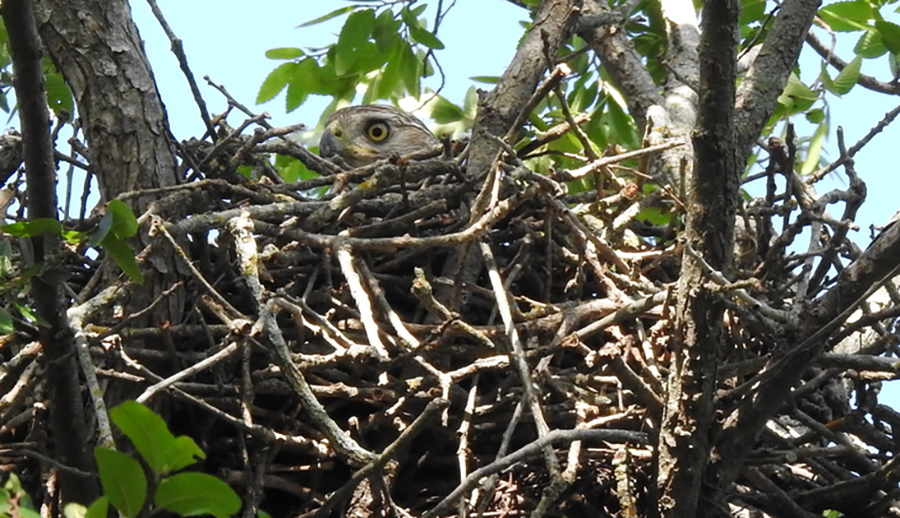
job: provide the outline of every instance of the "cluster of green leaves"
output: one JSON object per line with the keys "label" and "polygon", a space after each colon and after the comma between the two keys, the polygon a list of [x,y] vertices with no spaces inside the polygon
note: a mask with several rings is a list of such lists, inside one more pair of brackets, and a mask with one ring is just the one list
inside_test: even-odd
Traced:
{"label": "cluster of green leaves", "polygon": [[346,19],[336,42],[324,47],[304,50],[299,48],[280,48],[267,51],[267,58],[286,61],[275,68],[263,82],[257,98],[258,104],[270,100],[286,88],[286,108],[289,113],[302,104],[309,95],[324,95],[333,97],[332,105],[324,112],[329,113],[342,103],[349,103],[356,97],[358,85],[365,85],[362,103],[370,103],[380,99],[396,100],[408,94],[418,98],[421,93],[421,78],[433,75],[429,52],[443,48],[443,43],[432,33],[427,30],[427,21],[420,16],[428,6],[423,4],[414,7],[403,5],[397,12],[386,6],[371,8],[359,3],[343,7],[306,23],[300,27],[313,25],[346,15]]}
{"label": "cluster of green leaves", "polygon": [[24,490],[21,485],[19,478],[12,472],[5,483],[0,489],[0,518],[40,518],[41,514],[36,511],[33,503],[29,495]]}
{"label": "cluster of green leaves", "polygon": [[32,278],[36,275],[45,275],[49,278],[54,277],[53,272],[41,265],[33,265],[23,271],[16,267],[17,259],[10,240],[6,239],[0,239],[0,298],[3,302],[0,306],[0,336],[8,335],[14,332],[13,311],[28,322],[42,322],[39,318],[24,301],[23,294],[27,292],[27,288]]}
{"label": "cluster of green leaves", "polygon": [[[147,472],[138,460],[124,453],[101,447],[94,449],[104,495],[86,509],[82,508],[79,515],[85,518],[105,518],[110,504],[124,517],[149,516],[164,510],[183,516],[211,515],[217,518],[232,516],[240,510],[241,501],[237,494],[223,481],[211,475],[195,472],[175,473],[206,457],[192,438],[185,436],[175,437],[168,429],[162,418],[141,404],[129,400],[110,412],[110,417],[123,434],[128,437],[148,469],[151,478],[148,482]],[[147,494],[153,491],[153,503],[148,505]]]}
{"label": "cluster of green leaves", "polygon": [[[165,510],[181,516],[211,515],[217,518],[231,517],[241,509],[241,499],[227,484],[214,476],[195,472],[175,473],[205,458],[205,454],[191,438],[186,436],[175,437],[169,430],[162,418],[144,406],[129,400],[111,411],[110,416],[114,423],[131,442],[149,470],[152,479],[148,482],[147,473],[139,461],[128,455],[111,449],[99,447],[94,450],[104,494],[88,508],[74,503],[66,504],[64,511],[65,518],[106,518],[110,503],[125,517],[150,516]],[[15,474],[11,474],[0,491],[0,518],[40,518],[32,501]],[[147,505],[148,490],[154,490],[153,505]],[[267,514],[260,510],[260,518],[268,518]]]}
{"label": "cluster of green leaves", "polygon": [[[421,78],[430,73],[427,49],[441,49],[442,43],[425,29],[425,21],[418,18],[426,6],[403,2],[372,8],[362,3],[347,6],[304,24],[309,25],[347,15],[336,43],[307,52],[294,48],[273,49],[268,55],[272,58],[288,60],[271,73],[260,90],[259,102],[270,99],[286,88],[288,111],[295,109],[311,94],[331,95],[334,103],[324,112],[327,116],[338,104],[353,101],[359,85],[364,85],[363,104],[386,98],[396,103],[406,93],[418,98]],[[893,76],[900,74],[900,26],[885,20],[882,11],[898,0],[851,0],[822,6],[818,17],[834,31],[860,33],[852,58],[840,73],[832,73],[824,61],[816,78],[808,85],[800,79],[799,69],[792,75],[763,136],[775,133],[779,123],[800,115],[812,126],[808,136],[800,140],[805,157],[799,168],[803,174],[814,170],[819,164],[821,147],[829,132],[827,95],[845,95],[858,83],[862,61],[885,57]],[[582,39],[573,35],[555,58],[565,61],[572,71],[562,86],[566,102],[574,115],[587,114],[590,120],[580,127],[599,154],[610,144],[632,149],[640,145],[641,137],[620,92],[613,86],[596,56]],[[657,2],[641,2],[624,27],[656,84],[664,84],[669,72],[663,64],[668,45],[666,24]],[[457,135],[471,128],[475,117],[476,97],[472,89],[460,105],[436,95],[421,110],[436,122],[435,133]],[[741,53],[748,52],[765,41],[773,18],[769,9],[776,8],[764,0],[742,0]],[[530,164],[538,172],[554,167],[574,167],[581,164],[571,156],[583,147],[572,132],[539,148]],[[565,120],[561,100],[551,94],[535,108],[519,146],[531,141]],[[288,161],[278,168],[293,178],[301,178],[310,173]],[[576,190],[591,188],[592,177],[570,187]],[[496,77],[477,77],[472,80],[489,84],[497,81]],[[539,1],[523,2],[535,14]],[[611,7],[617,8],[625,0],[612,0]]]}
{"label": "cluster of green leaves", "polygon": [[[817,16],[827,28],[838,33],[860,33],[851,57],[844,57],[848,64],[834,75],[825,59],[821,61],[819,73],[809,85],[802,82],[798,70],[789,79],[788,85],[778,100],[778,105],[769,122],[767,131],[772,131],[776,124],[796,115],[802,115],[815,128],[811,136],[803,139],[801,144],[807,154],[800,166],[800,174],[810,174],[820,165],[822,145],[830,130],[830,121],[827,94],[841,96],[847,94],[857,85],[864,60],[886,59],[885,69],[895,78],[900,74],[900,26],[885,19],[883,11],[897,0],[854,0],[832,3],[821,8]],[[743,21],[756,24],[753,30],[744,30],[745,46],[757,42],[765,33],[765,2],[761,0],[744,1]]]}
{"label": "cluster of green leaves", "polygon": [[11,57],[8,44],[8,37],[4,22],[0,18],[0,109],[7,113],[10,113],[8,94],[13,88],[11,72]]}
{"label": "cluster of green leaves", "polygon": [[[65,230],[58,220],[46,218],[22,221],[0,226],[0,231],[12,238],[25,239],[46,236],[59,236],[73,246],[86,242],[105,251],[135,283],[143,284],[143,276],[136,262],[134,252],[126,240],[135,235],[138,229],[138,224],[134,215],[126,204],[118,199],[108,203],[104,215],[95,229],[85,233]],[[41,323],[40,318],[25,304],[20,301],[21,294],[26,293],[29,282],[36,276],[48,283],[55,285],[65,281],[69,275],[61,265],[47,262],[33,264],[24,270],[16,266],[19,262],[10,240],[0,238],[0,301],[0,336],[14,332],[11,309],[27,321]]]}
{"label": "cluster of green leaves", "polygon": [[[137,234],[138,226],[136,218],[128,205],[119,200],[113,200],[107,204],[105,212],[96,228],[89,232],[66,231],[58,220],[43,218],[28,220],[0,226],[0,231],[17,238],[29,238],[50,235],[59,235],[72,245],[76,245],[86,241],[89,245],[104,250],[132,281],[142,285],[143,276],[136,262],[134,251],[125,241]],[[39,269],[31,274],[40,274],[43,279],[53,285],[65,279],[48,276],[58,271],[51,265],[37,265]],[[0,247],[0,259],[4,256]]]}
{"label": "cluster of green leaves", "polygon": [[[48,106],[57,114],[61,111],[67,111],[70,115],[74,114],[74,100],[70,90],[63,80],[62,74],[57,71],[50,59],[45,57],[43,61],[45,84]],[[12,117],[16,112],[10,110],[8,96],[13,87],[11,71],[11,57],[8,44],[8,34],[1,18],[0,20],[0,108]]]}

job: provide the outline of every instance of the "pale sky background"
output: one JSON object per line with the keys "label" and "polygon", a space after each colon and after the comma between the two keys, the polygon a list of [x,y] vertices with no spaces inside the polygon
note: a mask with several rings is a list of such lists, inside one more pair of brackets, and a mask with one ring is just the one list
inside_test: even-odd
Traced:
{"label": "pale sky background", "polygon": [[[273,48],[322,46],[335,41],[345,17],[312,27],[297,28],[301,24],[349,3],[342,0],[241,0],[158,0],[158,4],[176,35],[183,40],[185,52],[211,113],[221,113],[226,107],[225,99],[202,80],[204,75],[225,86],[232,96],[256,112],[266,111],[272,115],[271,123],[277,126],[301,122],[314,127],[330,98],[313,97],[303,106],[289,114],[285,114],[283,94],[262,106],[254,105],[259,86],[271,70],[282,62],[266,59],[264,52]],[[519,22],[528,18],[523,10],[503,0],[457,0],[455,8],[444,19],[438,35],[447,47],[437,53],[448,80],[441,94],[460,106],[467,89],[474,84],[469,77],[483,75],[500,75],[514,54],[516,44],[523,30]],[[205,129],[168,41],[144,0],[132,0],[132,8],[166,107],[173,132],[179,140],[202,135]],[[894,153],[900,140],[899,120],[878,136],[856,159],[856,169],[868,185],[868,199],[856,219],[862,230],[850,235],[863,248],[869,243],[869,224],[883,225],[900,206],[897,159]],[[833,129],[840,123],[844,126],[848,147],[857,141],[891,109],[900,103],[900,99],[872,93],[858,86],[842,98],[829,97],[832,117],[832,135],[822,151],[831,159],[838,155]],[[807,84],[818,75],[820,59],[809,49],[805,49],[801,62],[804,80]],[[885,80],[891,79],[885,60],[864,61],[863,72]],[[840,43],[837,53],[849,62],[857,36],[838,35]],[[815,186],[819,192],[846,187],[846,178],[839,173]],[[883,401],[900,408],[900,383],[889,383]],[[800,135],[811,134],[802,124],[802,117],[795,117]],[[432,20],[437,0],[429,0],[428,18]],[[437,78],[429,78],[422,86],[437,88]],[[832,216],[839,217],[843,207],[831,208]],[[885,11],[895,23],[899,22],[897,14]],[[231,118],[232,124],[242,119]],[[445,7],[453,0],[444,0]]]}
{"label": "pale sky background", "polygon": [[[319,25],[303,28],[296,26],[350,3],[343,0],[259,0],[252,2],[233,0],[157,0],[175,34],[183,40],[186,55],[212,113],[221,112],[225,107],[225,100],[202,80],[204,75],[225,86],[233,96],[253,110],[270,112],[275,126],[301,122],[313,127],[330,98],[311,96],[305,105],[289,114],[285,114],[283,94],[262,106],[254,105],[260,85],[269,72],[282,62],[267,59],[263,53],[271,48],[321,46],[334,42],[345,17],[341,17]],[[439,35],[447,48],[437,52],[448,80],[441,94],[454,103],[461,104],[466,90],[474,84],[469,77],[481,75],[499,75],[513,56],[516,42],[523,32],[519,22],[528,18],[523,10],[503,0],[457,0],[455,7],[443,21]],[[203,128],[195,105],[164,34],[144,1],[132,0],[132,6],[177,139],[183,139],[202,134]],[[856,156],[857,170],[868,184],[868,199],[857,220],[862,230],[850,236],[864,247],[869,241],[868,224],[884,224],[900,207],[900,195],[895,189],[897,178],[896,160],[890,151],[900,140],[899,121],[878,135],[867,150]],[[824,147],[825,156],[833,159],[837,154],[833,132],[838,122],[844,126],[848,146],[852,145],[883,117],[884,113],[900,103],[900,99],[872,93],[858,86],[842,98],[828,97],[832,115],[832,137]],[[801,61],[804,81],[808,83],[818,74],[820,59],[807,47]],[[864,61],[863,72],[885,80],[891,79],[885,58]],[[849,61],[857,35],[839,34],[838,54]],[[845,178],[839,173],[829,182],[822,182],[816,186],[820,193],[846,184]],[[803,117],[795,117],[799,133],[804,134]],[[430,77],[423,85],[436,88],[439,83]],[[438,0],[428,2],[430,20]],[[896,22],[900,22],[896,13],[885,11]]]}
{"label": "pale sky background", "polygon": [[[345,16],[311,27],[297,28],[303,23],[349,4],[343,0],[257,0],[253,2],[233,0],[158,0],[158,4],[176,35],[183,40],[185,52],[211,113],[222,113],[226,101],[202,79],[204,75],[225,86],[233,97],[257,112],[268,111],[275,126],[301,122],[314,127],[330,98],[313,97],[303,106],[289,114],[285,114],[283,94],[262,106],[254,105],[258,89],[267,74],[281,62],[267,59],[263,54],[271,48],[323,46],[335,41]],[[523,10],[503,0],[457,0],[456,5],[441,23],[439,36],[447,48],[437,53],[448,79],[441,95],[461,106],[467,88],[475,84],[468,78],[481,75],[500,75],[514,54],[516,44],[523,30],[519,22],[528,18]],[[204,130],[185,80],[170,49],[168,40],[144,1],[132,0],[132,8],[166,106],[173,132],[179,140],[201,135]],[[869,224],[883,225],[900,206],[897,159],[894,153],[900,140],[899,121],[876,137],[869,147],[856,157],[856,169],[868,185],[868,198],[858,215],[859,232],[851,233],[851,238],[863,247],[869,243]],[[830,97],[832,134],[822,151],[831,160],[838,155],[834,131],[839,122],[844,128],[848,147],[855,143],[891,109],[900,103],[900,99],[872,93],[858,86],[842,98]],[[801,62],[803,79],[807,84],[818,75],[820,58],[806,47]],[[885,80],[891,79],[885,60],[864,61],[863,72]],[[900,383],[886,383],[882,401],[900,408]],[[857,36],[839,35],[838,54],[849,62]],[[846,178],[839,173],[815,186],[820,193],[846,186]],[[427,15],[432,21],[437,0],[430,0]],[[439,84],[436,78],[431,78],[422,84],[435,89]],[[812,133],[803,129],[802,117],[796,117],[800,135]],[[831,208],[832,216],[839,217],[843,208]],[[896,13],[890,13],[891,19],[897,23]]]}

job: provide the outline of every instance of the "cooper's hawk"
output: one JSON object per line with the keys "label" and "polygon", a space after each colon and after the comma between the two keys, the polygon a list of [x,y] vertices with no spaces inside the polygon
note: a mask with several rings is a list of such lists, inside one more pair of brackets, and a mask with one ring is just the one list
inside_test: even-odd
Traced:
{"label": "cooper's hawk", "polygon": [[406,155],[438,147],[440,143],[422,121],[410,114],[390,106],[376,105],[360,105],[349,107],[336,111],[325,122],[325,130],[320,140],[319,153],[324,158],[338,156],[351,167],[359,167],[387,157],[393,154]]}

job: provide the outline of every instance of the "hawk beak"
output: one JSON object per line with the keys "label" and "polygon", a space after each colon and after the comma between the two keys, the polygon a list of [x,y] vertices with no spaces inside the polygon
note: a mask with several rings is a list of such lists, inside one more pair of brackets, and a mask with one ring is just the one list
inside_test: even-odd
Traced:
{"label": "hawk beak", "polygon": [[345,147],[343,141],[334,136],[334,130],[341,134],[341,130],[336,122],[334,122],[327,127],[326,127],[320,140],[319,149],[319,155],[324,158],[329,158],[338,155],[340,150]]}

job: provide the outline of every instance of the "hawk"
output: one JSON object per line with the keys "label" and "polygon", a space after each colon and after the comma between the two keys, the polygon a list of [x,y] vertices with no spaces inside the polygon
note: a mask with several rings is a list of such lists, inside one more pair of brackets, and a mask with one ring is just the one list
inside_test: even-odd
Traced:
{"label": "hawk", "polygon": [[360,167],[394,154],[407,155],[439,147],[440,142],[421,120],[408,113],[393,107],[380,105],[358,105],[336,111],[325,120],[325,130],[320,140],[319,153],[324,158],[338,156],[351,167]]}

